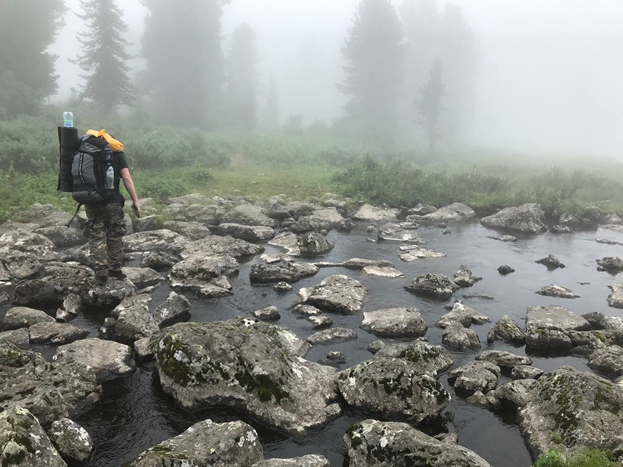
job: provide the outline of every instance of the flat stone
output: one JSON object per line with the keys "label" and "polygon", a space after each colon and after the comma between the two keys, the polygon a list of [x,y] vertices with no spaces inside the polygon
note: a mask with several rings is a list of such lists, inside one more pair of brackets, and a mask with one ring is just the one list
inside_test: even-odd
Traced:
{"label": "flat stone", "polygon": [[580,298],[580,296],[574,294],[570,289],[557,285],[548,285],[550,286],[545,286],[535,293],[545,296],[549,296],[559,298],[571,299]]}
{"label": "flat stone", "polygon": [[379,229],[378,235],[378,239],[382,241],[389,241],[411,243],[420,243],[423,241],[416,230],[420,227],[416,223],[405,222],[407,223],[396,224],[394,223],[386,224]]}
{"label": "flat stone", "polygon": [[222,223],[227,223],[240,224],[250,226],[260,226],[275,227],[275,221],[267,216],[262,208],[248,204],[242,204],[235,207],[223,215]]}
{"label": "flat stone", "polygon": [[357,339],[358,337],[356,332],[350,329],[341,327],[337,327],[319,331],[307,338],[307,342],[312,345],[326,345],[351,341]]}
{"label": "flat stone", "polygon": [[386,209],[373,206],[369,204],[365,204],[357,211],[353,217],[354,219],[373,222],[388,222],[395,221],[400,213],[400,211],[396,209]]}
{"label": "flat stone", "polygon": [[479,361],[485,361],[493,363],[503,369],[511,369],[518,366],[532,365],[532,360],[530,357],[517,355],[507,351],[491,350],[483,352],[475,358]]}
{"label": "flat stone", "polygon": [[211,235],[210,230],[206,226],[199,222],[168,221],[163,224],[163,228],[179,234],[192,241],[196,241]]}
{"label": "flat stone", "polygon": [[497,387],[499,377],[501,376],[501,371],[499,367],[493,363],[485,361],[478,361],[469,363],[451,371],[448,375],[448,381],[456,388],[469,393],[480,391],[485,394],[489,391]]}
{"label": "flat stone", "polygon": [[449,299],[460,287],[452,281],[446,276],[442,274],[423,274],[414,279],[411,284],[405,286],[405,289],[417,295],[430,296],[437,297],[443,299]]}
{"label": "flat stone", "polygon": [[4,340],[13,344],[23,349],[29,348],[30,340],[28,328],[20,328],[13,330],[0,332],[0,341]]}
{"label": "flat stone", "polygon": [[453,360],[451,355],[447,350],[440,346],[433,345],[422,339],[418,339],[409,344],[403,343],[384,346],[377,350],[374,357],[388,357],[405,359],[412,363],[415,368],[420,372],[436,376],[449,369],[453,364]]}
{"label": "flat stone", "polygon": [[446,257],[446,254],[430,250],[417,246],[411,246],[406,249],[402,248],[399,250],[403,252],[399,256],[401,260],[407,262],[411,262],[415,261],[419,259],[432,258],[439,258]]}
{"label": "flat stone", "polygon": [[321,315],[323,312],[319,309],[311,305],[299,304],[293,309],[293,313],[301,315],[305,317],[316,316]]}
{"label": "flat stone", "polygon": [[363,301],[367,295],[367,291],[360,282],[352,279],[344,275],[333,275],[324,280],[312,290],[310,296],[306,299],[306,303],[325,311],[334,312],[350,315],[360,313],[363,306]]}
{"label": "flat stone", "polygon": [[276,246],[285,249],[289,256],[297,257],[301,256],[301,252],[300,248],[298,244],[298,239],[296,234],[289,232],[283,232],[276,236],[275,238],[268,242],[269,245]]}
{"label": "flat stone", "polygon": [[421,219],[434,223],[445,222],[455,222],[469,219],[475,216],[476,214],[473,210],[463,203],[453,203],[443,207],[436,211],[421,217]]}
{"label": "flat stone", "polygon": [[492,238],[492,239],[504,242],[515,242],[518,240],[517,237],[510,235],[503,235],[499,236],[493,236],[488,238]]}
{"label": "flat stone", "polygon": [[396,268],[390,267],[367,266],[362,269],[365,274],[377,277],[392,278],[399,278],[404,277],[404,274]]}
{"label": "flat stone", "polygon": [[383,337],[420,337],[425,335],[428,328],[427,324],[422,318],[418,308],[411,308],[402,308],[386,309],[369,312],[364,313],[364,318],[360,326],[361,328],[378,336]]}
{"label": "flat stone", "polygon": [[272,227],[262,226],[249,226],[237,224],[221,223],[218,228],[218,233],[221,235],[229,235],[235,238],[241,239],[252,242],[259,242],[271,240],[275,237],[275,232]]}
{"label": "flat stone", "polygon": [[75,462],[84,462],[90,457],[93,449],[93,442],[88,432],[82,427],[73,421],[67,418],[63,418],[52,423],[50,430],[48,432],[50,440],[58,450],[62,456]]}
{"label": "flat stone", "polygon": [[12,330],[22,328],[28,328],[33,325],[39,323],[54,323],[55,319],[42,311],[31,308],[23,307],[13,307],[7,311],[3,321],[2,328],[4,330]]}
{"label": "flat stone", "polygon": [[311,277],[318,273],[319,269],[316,265],[307,263],[300,263],[287,261],[273,264],[267,264],[263,263],[255,264],[251,267],[250,278],[252,282],[260,283],[283,282],[291,283],[307,277]]}
{"label": "flat stone", "polygon": [[458,323],[466,327],[476,324],[478,325],[490,322],[489,318],[470,307],[465,305],[461,302],[456,301],[454,304],[451,311],[443,316],[437,321],[436,326],[441,328],[445,328],[454,323]]}
{"label": "flat stone", "polygon": [[47,343],[57,345],[67,344],[86,337],[88,336],[89,332],[67,323],[45,322],[35,324],[29,327],[28,330],[30,338],[30,342],[34,344],[39,343]]}
{"label": "flat stone", "polygon": [[572,344],[570,338],[565,334],[571,331],[586,331],[591,329],[590,323],[581,317],[560,306],[549,306],[547,307],[529,307],[527,311],[526,320],[527,347],[539,349],[563,350],[571,348]]}

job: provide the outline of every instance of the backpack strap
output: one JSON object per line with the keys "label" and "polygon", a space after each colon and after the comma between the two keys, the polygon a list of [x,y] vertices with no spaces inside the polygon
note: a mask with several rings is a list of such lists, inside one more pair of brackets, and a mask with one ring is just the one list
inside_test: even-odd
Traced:
{"label": "backpack strap", "polygon": [[68,229],[70,226],[70,225],[77,216],[79,211],[82,206],[82,203],[78,203],[78,205],[74,215],[73,216],[66,226]]}

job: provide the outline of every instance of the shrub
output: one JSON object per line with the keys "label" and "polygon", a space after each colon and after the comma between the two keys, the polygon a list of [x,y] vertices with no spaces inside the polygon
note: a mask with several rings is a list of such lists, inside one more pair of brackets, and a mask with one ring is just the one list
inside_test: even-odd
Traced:
{"label": "shrub", "polygon": [[621,465],[613,461],[609,453],[598,450],[585,448],[581,451],[567,458],[555,449],[552,449],[542,455],[532,467],[616,467]]}

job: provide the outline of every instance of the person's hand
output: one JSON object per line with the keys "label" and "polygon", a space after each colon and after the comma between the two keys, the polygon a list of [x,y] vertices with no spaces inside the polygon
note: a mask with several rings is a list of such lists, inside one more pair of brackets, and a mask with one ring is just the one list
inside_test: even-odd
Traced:
{"label": "person's hand", "polygon": [[138,219],[139,218],[141,217],[141,211],[140,207],[138,203],[133,203],[133,209],[134,213]]}

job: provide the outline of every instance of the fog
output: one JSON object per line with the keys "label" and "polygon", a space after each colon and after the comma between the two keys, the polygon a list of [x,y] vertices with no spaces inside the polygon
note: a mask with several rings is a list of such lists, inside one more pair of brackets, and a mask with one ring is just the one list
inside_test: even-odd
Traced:
{"label": "fog", "polygon": [[[461,9],[475,37],[475,52],[473,60],[472,94],[463,109],[463,124],[451,141],[473,145],[555,155],[585,155],[623,158],[623,105],[623,61],[620,54],[623,41],[623,1],[613,0],[453,0]],[[278,88],[280,123],[284,123],[290,115],[302,115],[306,125],[322,119],[329,124],[343,113],[343,108],[350,98],[338,91],[336,84],[344,80],[342,49],[359,0],[234,0],[223,8],[223,48],[226,56],[233,30],[243,22],[249,23],[257,33],[260,79],[260,98],[272,75]],[[71,13],[65,15],[66,24],[51,50],[58,55],[59,94],[52,99],[58,101],[69,97],[71,87],[80,85],[80,70],[68,61],[81,51],[74,37],[82,22]],[[139,55],[146,10],[138,0],[118,0],[130,28],[127,38],[132,44],[131,53]],[[133,73],[140,72],[144,66],[144,60],[137,58],[132,61]],[[79,0],[67,0],[67,6],[77,12]],[[392,2],[398,11],[403,2],[397,0]],[[445,2],[438,0],[438,7],[442,12]]]}

